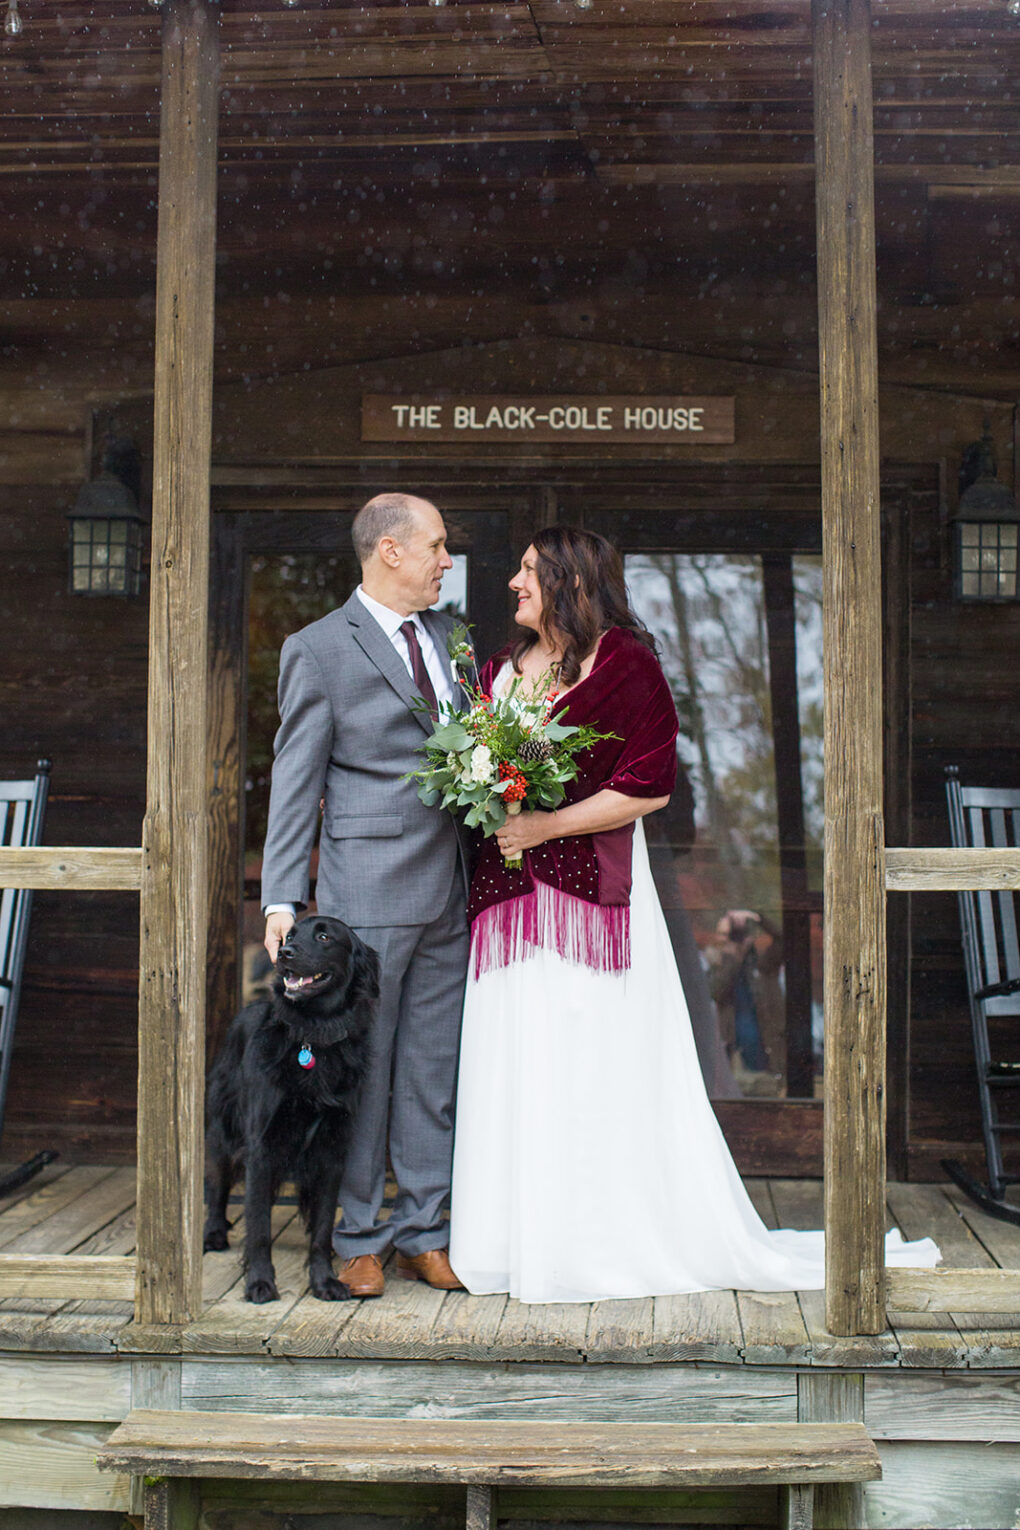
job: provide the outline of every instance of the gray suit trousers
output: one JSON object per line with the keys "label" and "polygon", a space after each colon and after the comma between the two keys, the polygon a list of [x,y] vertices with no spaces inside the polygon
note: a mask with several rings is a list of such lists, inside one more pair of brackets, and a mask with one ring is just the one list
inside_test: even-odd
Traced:
{"label": "gray suit trousers", "polygon": [[[369,1071],[354,1130],[340,1194],[343,1216],[332,1241],[342,1260],[366,1254],[382,1255],[391,1245],[410,1255],[448,1246],[447,1220],[452,1163],[455,1096],[463,997],[469,940],[462,878],[456,874],[445,909],[429,924],[396,926],[357,926],[357,933],[379,952],[381,975],[381,1001]],[[378,1221],[384,1197],[388,1119],[390,1155],[399,1190],[388,1221]]]}

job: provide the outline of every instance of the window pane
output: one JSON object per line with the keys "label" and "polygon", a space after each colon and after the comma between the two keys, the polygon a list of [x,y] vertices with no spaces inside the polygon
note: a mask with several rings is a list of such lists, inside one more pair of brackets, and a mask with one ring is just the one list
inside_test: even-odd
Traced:
{"label": "window pane", "polygon": [[810,887],[820,894],[822,886],[822,851],[824,835],[822,622],[822,560],[820,556],[801,555],[793,558],[795,592],[797,681],[805,835]]}

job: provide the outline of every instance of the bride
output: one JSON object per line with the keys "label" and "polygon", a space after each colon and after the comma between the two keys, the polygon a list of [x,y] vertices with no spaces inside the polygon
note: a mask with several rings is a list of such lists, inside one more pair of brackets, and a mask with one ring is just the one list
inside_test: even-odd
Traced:
{"label": "bride", "polygon": [[[505,1291],[525,1302],[579,1302],[732,1288],[765,1291],[821,1288],[825,1283],[822,1233],[766,1230],[743,1188],[703,1086],[684,994],[648,865],[641,819],[667,803],[675,781],[678,719],[650,637],[629,608],[620,557],[605,538],[557,525],[537,534],[512,581],[521,636],[482,670],[481,689],[502,695],[518,675],[526,695],[554,689],[556,711],[611,735],[589,750],[560,810],[513,816],[483,847],[471,888],[472,950],[463,1023],[453,1172],[450,1259],[460,1279],[474,1295]],[[910,1245],[889,1234],[888,1263],[933,1265],[939,1254],[931,1239]],[[508,870],[501,859],[522,854],[524,870]]]}

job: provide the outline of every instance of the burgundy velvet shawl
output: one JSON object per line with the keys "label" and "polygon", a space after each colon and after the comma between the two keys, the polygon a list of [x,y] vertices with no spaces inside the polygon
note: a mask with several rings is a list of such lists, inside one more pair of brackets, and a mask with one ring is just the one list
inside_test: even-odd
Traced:
{"label": "burgundy velvet shawl", "polygon": [[[522,871],[507,871],[494,837],[483,841],[468,903],[473,929],[476,974],[515,959],[527,945],[551,946],[597,970],[619,971],[629,966],[629,909],[633,823],[617,829],[548,841],[526,852]],[[655,655],[627,629],[614,628],[603,634],[592,670],[563,699],[564,722],[589,725],[616,736],[601,741],[579,757],[579,774],[566,788],[565,806],[585,799],[606,788],[639,798],[669,795],[676,784],[678,721],[670,690]],[[487,663],[480,676],[482,691],[489,691],[510,650],[504,648]],[[562,898],[554,908],[544,893],[547,887],[569,895],[588,908],[565,906]]]}

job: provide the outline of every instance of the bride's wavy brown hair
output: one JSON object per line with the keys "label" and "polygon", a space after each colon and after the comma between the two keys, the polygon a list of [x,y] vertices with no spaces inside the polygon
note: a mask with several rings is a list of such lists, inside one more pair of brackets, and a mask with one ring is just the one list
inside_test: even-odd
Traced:
{"label": "bride's wavy brown hair", "polygon": [[[655,653],[655,640],[630,608],[625,584],[623,562],[616,548],[603,536],[562,524],[541,529],[531,541],[537,555],[536,574],[542,594],[542,635],[548,639],[563,639],[563,652],[559,677],[568,686],[577,681],[582,663],[595,646],[601,634],[612,627],[626,628]],[[537,639],[539,633],[526,629],[512,646],[511,657],[514,669],[519,671],[520,660]]]}

